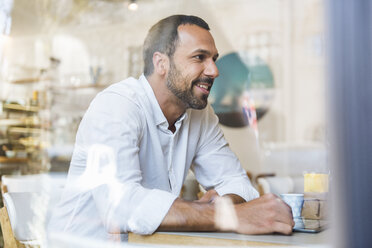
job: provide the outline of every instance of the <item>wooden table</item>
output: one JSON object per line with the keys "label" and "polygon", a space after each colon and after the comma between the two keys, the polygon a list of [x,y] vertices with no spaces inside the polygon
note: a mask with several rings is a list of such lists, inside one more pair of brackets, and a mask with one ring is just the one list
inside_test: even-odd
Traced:
{"label": "wooden table", "polygon": [[330,246],[330,230],[326,230],[319,233],[300,233],[296,232],[289,236],[283,235],[244,235],[233,233],[203,232],[157,232],[152,235],[146,236],[130,233],[128,239],[129,243],[142,244],[191,245],[189,246],[259,246],[284,246],[307,247],[311,245],[318,246]]}
{"label": "wooden table", "polygon": [[16,171],[20,171],[22,167],[26,167],[28,164],[27,165],[28,159],[26,158],[10,158],[2,156],[0,156],[0,175],[7,174],[11,174]]}

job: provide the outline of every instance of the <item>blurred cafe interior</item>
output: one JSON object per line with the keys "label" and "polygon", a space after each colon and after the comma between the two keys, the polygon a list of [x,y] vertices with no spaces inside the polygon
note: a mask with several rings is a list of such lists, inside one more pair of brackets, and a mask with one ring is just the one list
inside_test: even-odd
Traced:
{"label": "blurred cafe interior", "polygon": [[[372,22],[370,1],[277,0],[59,0],[0,0],[0,140],[1,218],[2,238],[0,242],[5,247],[109,247],[122,247],[117,244],[103,244],[90,239],[58,235],[48,235],[45,228],[53,208],[58,201],[65,183],[79,123],[95,95],[110,85],[130,77],[138,78],[143,73],[142,45],[149,28],[159,20],[173,14],[188,14],[202,17],[209,24],[220,55],[216,63],[221,74],[215,82],[208,100],[219,118],[219,124],[232,150],[237,156],[255,188],[261,194],[302,193],[305,198],[301,216],[315,221],[328,223],[326,229],[316,233],[294,232],[291,236],[271,235],[239,237],[205,235],[210,239],[221,239],[225,242],[206,244],[232,246],[225,240],[238,239],[241,246],[255,246],[268,245],[310,247],[367,247],[372,244],[367,225],[372,219],[367,207],[371,190],[368,179],[371,174],[371,135],[372,113],[371,87]],[[146,239],[133,235],[132,242],[156,247],[160,244],[175,245],[203,245],[186,236],[180,237],[176,239]],[[205,191],[190,172],[185,181],[181,197],[187,200],[197,200]]]}

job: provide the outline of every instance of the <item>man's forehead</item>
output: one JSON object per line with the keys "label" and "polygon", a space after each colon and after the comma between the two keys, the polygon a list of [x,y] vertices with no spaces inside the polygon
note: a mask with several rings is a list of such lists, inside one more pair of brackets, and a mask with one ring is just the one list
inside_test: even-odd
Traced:
{"label": "man's forehead", "polygon": [[188,24],[184,24],[186,25],[180,25],[178,28],[178,35],[179,39],[178,42],[178,46],[185,47],[189,48],[193,50],[203,50],[208,51],[212,54],[218,53],[217,52],[217,50],[215,46],[214,40],[212,36],[209,31],[196,25]]}

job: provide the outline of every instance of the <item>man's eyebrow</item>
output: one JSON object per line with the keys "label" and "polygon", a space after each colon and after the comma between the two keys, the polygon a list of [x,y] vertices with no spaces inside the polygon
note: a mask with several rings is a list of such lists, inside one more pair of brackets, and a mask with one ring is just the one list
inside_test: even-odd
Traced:
{"label": "man's eyebrow", "polygon": [[[192,54],[197,53],[202,53],[210,56],[213,54],[209,51],[204,49],[198,49],[192,52],[194,53]],[[220,55],[218,53],[213,56],[216,58]]]}

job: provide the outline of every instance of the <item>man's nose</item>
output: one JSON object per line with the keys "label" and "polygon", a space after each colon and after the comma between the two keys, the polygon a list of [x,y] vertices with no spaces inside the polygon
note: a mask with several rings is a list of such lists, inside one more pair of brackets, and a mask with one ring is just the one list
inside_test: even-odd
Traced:
{"label": "man's nose", "polygon": [[215,63],[215,61],[211,60],[206,66],[205,71],[204,69],[204,74],[209,77],[214,78],[218,77],[219,75],[219,71]]}

